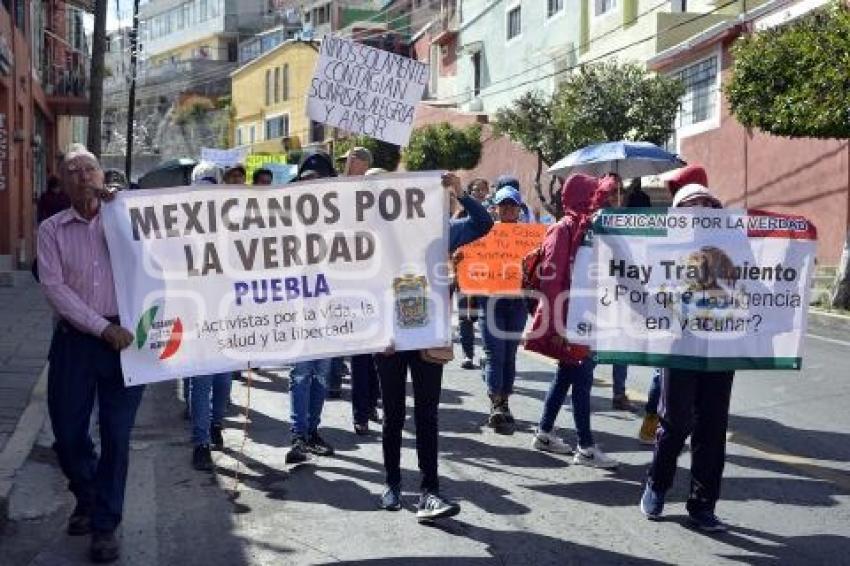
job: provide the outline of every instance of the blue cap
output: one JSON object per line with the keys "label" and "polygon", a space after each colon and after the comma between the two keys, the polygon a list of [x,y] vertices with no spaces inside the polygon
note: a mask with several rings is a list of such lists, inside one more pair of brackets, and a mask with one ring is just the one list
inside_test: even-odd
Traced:
{"label": "blue cap", "polygon": [[501,175],[497,178],[496,185],[496,190],[500,189],[504,187],[512,187],[519,190],[520,184],[517,178],[513,176],[509,175]]}
{"label": "blue cap", "polygon": [[493,199],[494,204],[498,205],[507,200],[512,200],[515,204],[520,205],[522,204],[522,198],[520,192],[512,186],[504,186],[497,191]]}

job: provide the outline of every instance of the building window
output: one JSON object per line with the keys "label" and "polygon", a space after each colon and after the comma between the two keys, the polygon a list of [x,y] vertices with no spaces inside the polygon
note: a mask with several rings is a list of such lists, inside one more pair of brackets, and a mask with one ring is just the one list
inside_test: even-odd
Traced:
{"label": "building window", "polygon": [[617,0],[594,0],[594,5],[595,7],[594,12],[595,16],[600,16],[605,14],[613,10],[617,7]]}
{"label": "building window", "polygon": [[522,30],[521,21],[521,6],[516,6],[508,11],[507,16],[507,40],[510,40],[520,35]]}
{"label": "building window", "polygon": [[564,0],[547,0],[547,19],[552,17],[563,10]]}
{"label": "building window", "polygon": [[286,102],[289,98],[289,65],[284,63],[282,70],[282,100]]}
{"label": "building window", "polygon": [[314,25],[316,26],[328,23],[330,22],[331,4],[326,4],[318,8],[314,9]]}
{"label": "building window", "polygon": [[323,142],[325,138],[325,128],[324,124],[315,121],[311,121],[310,128],[310,143]]}
{"label": "building window", "polygon": [[256,140],[256,127],[255,125],[251,125],[249,131],[249,143],[253,144]]}
{"label": "building window", "polygon": [[243,145],[243,132],[241,127],[237,127],[239,128],[236,128],[236,145],[239,146]]}
{"label": "building window", "polygon": [[279,104],[280,100],[280,84],[281,80],[280,75],[280,68],[275,66],[274,73],[274,82],[273,86],[274,96],[274,102]]}
{"label": "building window", "polygon": [[289,115],[282,115],[276,117],[267,119],[265,122],[265,137],[267,140],[289,136]]}
{"label": "building window", "polygon": [[473,94],[475,97],[479,96],[481,89],[481,77],[482,73],[481,64],[481,53],[482,52],[478,51],[472,54],[473,76]]}
{"label": "building window", "polygon": [[26,12],[27,8],[25,0],[15,0],[15,8],[14,19],[16,27],[23,33],[26,35]]}
{"label": "building window", "polygon": [[272,72],[269,68],[265,75],[265,104],[270,106],[272,98],[272,89],[271,80]]}
{"label": "building window", "polygon": [[671,75],[682,81],[685,87],[685,92],[681,99],[681,104],[676,125],[677,129],[683,128],[715,119],[718,112],[718,86],[717,82],[718,70],[718,57],[715,55],[682,69]]}
{"label": "building window", "polygon": [[671,0],[671,13],[683,13],[687,11],[687,0]]}

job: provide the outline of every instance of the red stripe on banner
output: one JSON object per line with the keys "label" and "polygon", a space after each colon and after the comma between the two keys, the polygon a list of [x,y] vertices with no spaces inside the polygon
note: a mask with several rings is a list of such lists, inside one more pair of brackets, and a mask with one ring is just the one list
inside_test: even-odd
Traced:
{"label": "red stripe on banner", "polygon": [[794,240],[817,240],[817,230],[813,223],[801,216],[795,215],[788,215],[755,209],[748,209],[748,237],[755,238],[778,238]]}

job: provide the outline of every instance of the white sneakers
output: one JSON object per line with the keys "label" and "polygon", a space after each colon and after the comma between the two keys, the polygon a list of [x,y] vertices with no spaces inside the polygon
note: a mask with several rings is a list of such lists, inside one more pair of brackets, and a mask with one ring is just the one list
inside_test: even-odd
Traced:
{"label": "white sneakers", "polygon": [[596,446],[592,446],[588,448],[578,448],[575,453],[573,464],[578,465],[582,465],[605,469],[612,469],[618,467],[618,462],[609,457]]}
{"label": "white sneakers", "polygon": [[608,456],[600,449],[595,445],[588,448],[578,448],[574,451],[570,445],[552,433],[546,433],[538,430],[533,437],[532,448],[542,451],[557,454],[574,454],[573,464],[578,465],[582,465],[605,469],[612,469],[618,467],[618,462]]}
{"label": "white sneakers", "polygon": [[541,451],[559,454],[573,454],[573,449],[570,445],[551,433],[546,433],[538,430],[534,435],[532,445],[533,448]]}

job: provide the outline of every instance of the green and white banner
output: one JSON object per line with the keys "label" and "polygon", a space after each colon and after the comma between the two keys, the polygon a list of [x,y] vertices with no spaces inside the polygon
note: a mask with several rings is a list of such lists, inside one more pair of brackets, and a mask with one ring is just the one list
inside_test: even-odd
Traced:
{"label": "green and white banner", "polygon": [[591,347],[598,363],[617,363],[702,370],[759,369],[800,369],[810,287],[816,252],[816,229],[806,218],[780,215],[754,210],[688,208],[654,209],[607,209],[598,214],[575,260],[566,327],[567,340]]}
{"label": "green and white banner", "polygon": [[276,187],[204,186],[122,192],[102,210],[122,325],[134,332],[135,342],[120,355],[126,383],[134,384],[343,355],[384,351],[392,343],[397,350],[413,350],[450,344],[448,253],[448,202],[438,172],[325,179]]}

